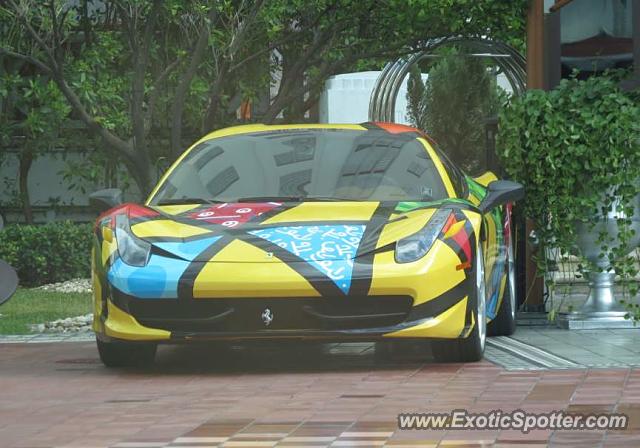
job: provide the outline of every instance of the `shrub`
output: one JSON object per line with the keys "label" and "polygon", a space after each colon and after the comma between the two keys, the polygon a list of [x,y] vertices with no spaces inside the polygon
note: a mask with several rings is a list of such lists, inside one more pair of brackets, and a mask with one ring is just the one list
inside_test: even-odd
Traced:
{"label": "shrub", "polygon": [[92,226],[88,224],[76,224],[69,222],[54,222],[43,225],[11,225],[0,231],[0,258],[6,261],[16,269],[22,286],[36,286],[49,283],[59,282],[75,278],[86,278],[90,276],[90,254],[92,242]]}
{"label": "shrub", "polygon": [[487,118],[496,115],[506,99],[503,92],[498,86],[494,75],[489,71],[486,63],[476,57],[467,57],[456,50],[442,54],[442,58],[430,68],[426,82],[422,82],[420,69],[415,65],[410,74],[407,93],[409,121],[415,126],[427,132],[449,156],[452,160],[472,174],[481,173],[486,169],[485,136],[485,122]]}
{"label": "shrub", "polygon": [[[591,223],[594,229],[597,222],[603,222],[614,203],[631,216],[635,199],[640,190],[640,108],[635,100],[620,89],[614,75],[609,74],[581,80],[574,78],[563,80],[557,88],[551,91],[531,90],[520,97],[513,98],[508,107],[500,114],[497,150],[506,171],[511,177],[524,185],[527,193],[526,200],[522,202],[526,216],[533,220],[542,246],[558,248],[565,253],[576,253],[578,222]],[[632,280],[637,275],[637,266],[633,257],[627,255],[627,245],[634,234],[630,219],[621,217],[617,219],[618,230],[617,242],[604,235],[600,235],[600,258],[623,279]],[[538,261],[539,269],[544,272],[554,267],[544,259],[545,251],[539,251],[542,256]],[[588,271],[598,272],[602,266],[588,266],[588,260],[582,259]],[[640,308],[636,305],[633,310],[634,319],[640,320]],[[633,283],[628,290],[634,295],[638,285]]]}

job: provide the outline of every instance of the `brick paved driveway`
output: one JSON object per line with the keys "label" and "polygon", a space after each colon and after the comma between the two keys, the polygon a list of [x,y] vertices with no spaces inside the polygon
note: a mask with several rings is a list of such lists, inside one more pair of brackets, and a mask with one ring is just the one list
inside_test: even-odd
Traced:
{"label": "brick paved driveway", "polygon": [[[326,346],[291,345],[277,349],[267,346],[223,348],[201,347],[161,347],[157,365],[151,370],[107,370],[99,364],[93,343],[86,342],[30,344],[0,344],[0,447],[117,447],[121,448],[186,447],[358,446],[447,447],[640,446],[640,369],[595,369],[508,371],[487,361],[474,364],[438,364],[413,358],[376,360],[369,344],[346,344]],[[631,415],[630,428],[623,432],[572,431],[558,432],[535,431],[525,435],[517,431],[399,431],[395,425],[398,412],[449,412],[457,407],[480,413],[495,409],[542,412],[561,409],[580,412],[618,411]]]}

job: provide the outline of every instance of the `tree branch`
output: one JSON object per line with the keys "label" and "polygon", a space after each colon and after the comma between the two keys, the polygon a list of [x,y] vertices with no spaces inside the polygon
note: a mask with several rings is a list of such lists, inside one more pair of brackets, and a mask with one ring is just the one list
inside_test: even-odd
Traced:
{"label": "tree branch", "polygon": [[132,47],[133,65],[132,93],[131,106],[131,114],[134,142],[139,158],[143,159],[147,157],[145,145],[145,121],[146,115],[144,112],[144,88],[145,76],[148,63],[149,50],[156,22],[162,2],[161,0],[154,0],[152,7],[144,27],[142,38],[142,45],[138,41],[135,23],[138,19],[138,12],[127,17],[128,22],[129,38]]}
{"label": "tree branch", "polygon": [[203,24],[190,60],[187,68],[177,85],[171,110],[171,154],[176,157],[182,149],[182,123],[185,100],[195,74],[203,59],[210,35],[209,24],[215,24],[217,16],[217,8],[213,5]]}
{"label": "tree branch", "polygon": [[229,68],[236,53],[243,43],[250,29],[250,26],[256,18],[265,1],[263,0],[258,0],[253,5],[252,9],[244,22],[239,27],[235,34],[232,38],[232,42],[227,51],[227,54],[222,56],[222,60],[218,66],[216,79],[209,90],[209,102],[205,116],[203,127],[205,131],[212,129],[215,123],[215,117],[217,109],[219,105],[219,100],[225,78],[231,72]]}
{"label": "tree branch", "polygon": [[53,50],[49,47],[31,25],[30,21],[26,16],[26,11],[24,11],[12,0],[8,0],[9,4],[15,12],[18,18],[22,20],[30,35],[35,40],[37,44],[44,52],[49,60],[51,64],[51,70],[55,72],[59,69]]}
{"label": "tree branch", "polygon": [[[360,48],[346,47],[347,53],[339,60],[330,61],[323,57],[319,47],[315,47],[314,52],[307,51],[304,56],[298,58],[297,69],[303,72],[314,65],[314,61],[309,59],[312,54],[318,54],[317,59],[321,62],[318,68],[319,74],[313,82],[307,81],[300,87],[290,88],[291,82],[282,82],[279,90],[264,116],[265,122],[272,122],[283,109],[294,99],[309,93],[309,98],[303,102],[303,108],[302,112],[306,112],[317,100],[317,96],[321,91],[324,81],[330,76],[338,72],[358,60],[392,55],[396,57],[413,52],[411,50],[399,51],[409,46],[411,42],[404,42],[393,46],[366,51],[366,44]],[[329,41],[324,48],[334,48]],[[291,76],[296,77],[295,73]]]}
{"label": "tree branch", "polygon": [[230,44],[229,51],[231,61],[243,43],[251,24],[252,24],[263,5],[265,0],[257,0],[253,5],[252,9],[247,17],[239,26],[236,35],[232,37],[231,46]]}
{"label": "tree branch", "polygon": [[69,102],[74,111],[87,127],[89,131],[99,136],[109,145],[126,157],[133,158],[135,154],[129,144],[106,129],[95,120],[88,112],[76,94],[70,87],[60,73],[54,72],[53,77],[56,83]]}
{"label": "tree branch", "polygon": [[167,78],[182,61],[182,58],[178,57],[164,68],[163,70],[154,81],[149,93],[149,97],[145,119],[145,128],[147,132],[150,128],[150,125],[158,96],[160,92],[160,88]]}
{"label": "tree branch", "polygon": [[59,30],[57,16],[55,8],[55,0],[50,0],[48,4],[51,19],[53,36],[53,55],[58,65],[61,65],[61,61],[59,49],[60,39],[59,34]]}
{"label": "tree branch", "polygon": [[19,53],[9,50],[5,48],[0,48],[0,55],[4,55],[27,62],[36,67],[41,71],[46,74],[51,74],[52,72],[50,68],[43,62],[36,58],[32,56]]}
{"label": "tree branch", "polygon": [[233,72],[248,62],[264,54],[272,51],[286,43],[298,37],[298,34],[294,32],[289,34],[288,35],[263,49],[255,52],[240,61],[229,68],[229,72]]}
{"label": "tree branch", "polygon": [[50,74],[78,117],[84,122],[90,132],[101,137],[107,144],[126,157],[133,157],[134,154],[132,148],[123,140],[103,127],[91,116],[78,97],[65,80],[63,72],[58,65],[51,49],[44,41],[31,25],[24,12],[20,10],[13,0],[8,0],[10,5],[15,11],[17,15],[23,22],[28,32],[38,45],[45,53],[50,64],[48,67],[44,62],[28,56],[26,57],[40,62],[35,64],[37,66]]}

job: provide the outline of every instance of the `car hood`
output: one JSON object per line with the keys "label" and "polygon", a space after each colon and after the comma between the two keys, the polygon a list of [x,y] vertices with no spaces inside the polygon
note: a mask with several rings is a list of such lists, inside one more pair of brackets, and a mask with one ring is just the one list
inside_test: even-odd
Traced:
{"label": "car hood", "polygon": [[[393,244],[397,241],[418,231],[423,227],[440,204],[411,202],[386,203],[372,202],[307,202],[285,203],[266,202],[262,203],[249,203],[201,205],[196,204],[148,207],[153,212],[132,222],[131,229],[135,235],[150,242],[158,253],[191,261],[196,260],[215,262],[278,262],[283,255],[291,254],[296,260],[317,262],[339,260],[350,260]],[[205,255],[221,239],[224,247],[209,259]]]}

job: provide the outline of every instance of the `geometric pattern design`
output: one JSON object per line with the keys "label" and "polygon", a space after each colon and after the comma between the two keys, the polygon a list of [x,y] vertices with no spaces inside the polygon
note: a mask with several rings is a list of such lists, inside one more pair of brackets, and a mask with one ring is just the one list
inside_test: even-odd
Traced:
{"label": "geometric pattern design", "polygon": [[271,242],[301,258],[328,276],[346,295],[349,290],[353,268],[354,259],[365,229],[365,225],[316,225],[312,226],[291,226],[254,230],[249,233]]}
{"label": "geometric pattern design", "polygon": [[142,267],[137,267],[126,264],[120,257],[116,257],[107,275],[110,283],[124,293],[144,299],[170,299],[178,297],[178,285],[180,278],[194,258],[201,252],[220,238],[220,235],[191,241],[179,242],[157,242],[152,244],[183,259],[171,258],[152,254],[146,266]]}
{"label": "geometric pattern design", "polygon": [[[491,282],[493,286],[493,292],[491,296],[487,301],[487,316],[489,319],[493,319],[497,316],[498,309],[497,309],[500,290],[500,283],[503,276],[506,263],[497,260],[494,268],[491,275]],[[504,285],[506,289],[509,285]]]}
{"label": "geometric pattern design", "polygon": [[[235,204],[219,204],[199,210],[209,210],[196,219],[193,209],[177,213],[169,221],[167,215],[162,216],[167,228],[154,229],[152,224],[160,220],[151,218],[135,224],[140,227],[149,222],[150,234],[145,236],[155,249],[144,267],[129,266],[115,253],[106,267],[108,281],[115,288],[125,294],[142,299],[168,299],[196,297],[242,296],[243,287],[238,282],[230,283],[236,289],[225,291],[213,290],[203,296],[203,281],[194,286],[198,278],[215,279],[219,274],[202,274],[216,263],[206,263],[210,258],[222,263],[215,267],[229,270],[227,278],[235,278],[241,265],[231,266],[229,262],[244,261],[243,252],[235,253],[225,260],[224,251],[237,240],[275,256],[273,267],[286,266],[302,276],[294,282],[327,297],[356,295],[369,290],[372,279],[374,258],[368,249],[356,265],[355,260],[362,248],[362,241],[366,233],[367,245],[376,241],[390,219],[386,214],[406,204],[396,203],[391,207],[380,202],[371,218],[364,220],[305,222],[299,215],[287,221],[281,214],[296,209],[297,205],[286,207],[279,203],[253,203],[244,210]],[[460,259],[471,256],[467,233],[473,233],[466,223],[465,231],[443,241],[449,244]],[[173,237],[171,222],[176,226],[190,226],[201,229],[201,234],[184,235],[180,238]],[[274,291],[264,293],[268,297],[274,297],[293,285],[275,281]],[[224,220],[237,217],[232,213],[251,216],[248,220],[240,219],[232,223]],[[284,222],[279,225],[270,220],[275,217]],[[296,258],[288,259],[282,252],[287,252]],[[492,303],[494,310],[497,303],[497,293]],[[275,274],[275,279],[282,280],[281,274]],[[310,292],[300,292],[299,296],[306,296]],[[204,256],[201,262],[196,260],[198,256]],[[167,235],[169,240],[163,240],[163,235]],[[324,219],[319,213],[318,220]],[[170,256],[162,251],[175,255]]]}
{"label": "geometric pattern design", "polygon": [[151,255],[148,264],[143,267],[131,266],[123,262],[120,257],[116,257],[106,276],[111,284],[124,293],[143,299],[169,299],[178,297],[178,283],[181,276],[189,265],[189,261],[155,255]]}
{"label": "geometric pattern design", "polygon": [[214,224],[218,224],[230,228],[234,228],[249,221],[255,217],[271,210],[282,204],[277,202],[255,203],[226,203],[220,204],[189,214],[189,218]]}
{"label": "geometric pattern design", "polygon": [[182,258],[186,260],[191,261],[195,259],[195,257],[222,237],[220,235],[190,241],[170,242],[154,242],[153,245],[157,247]]}

